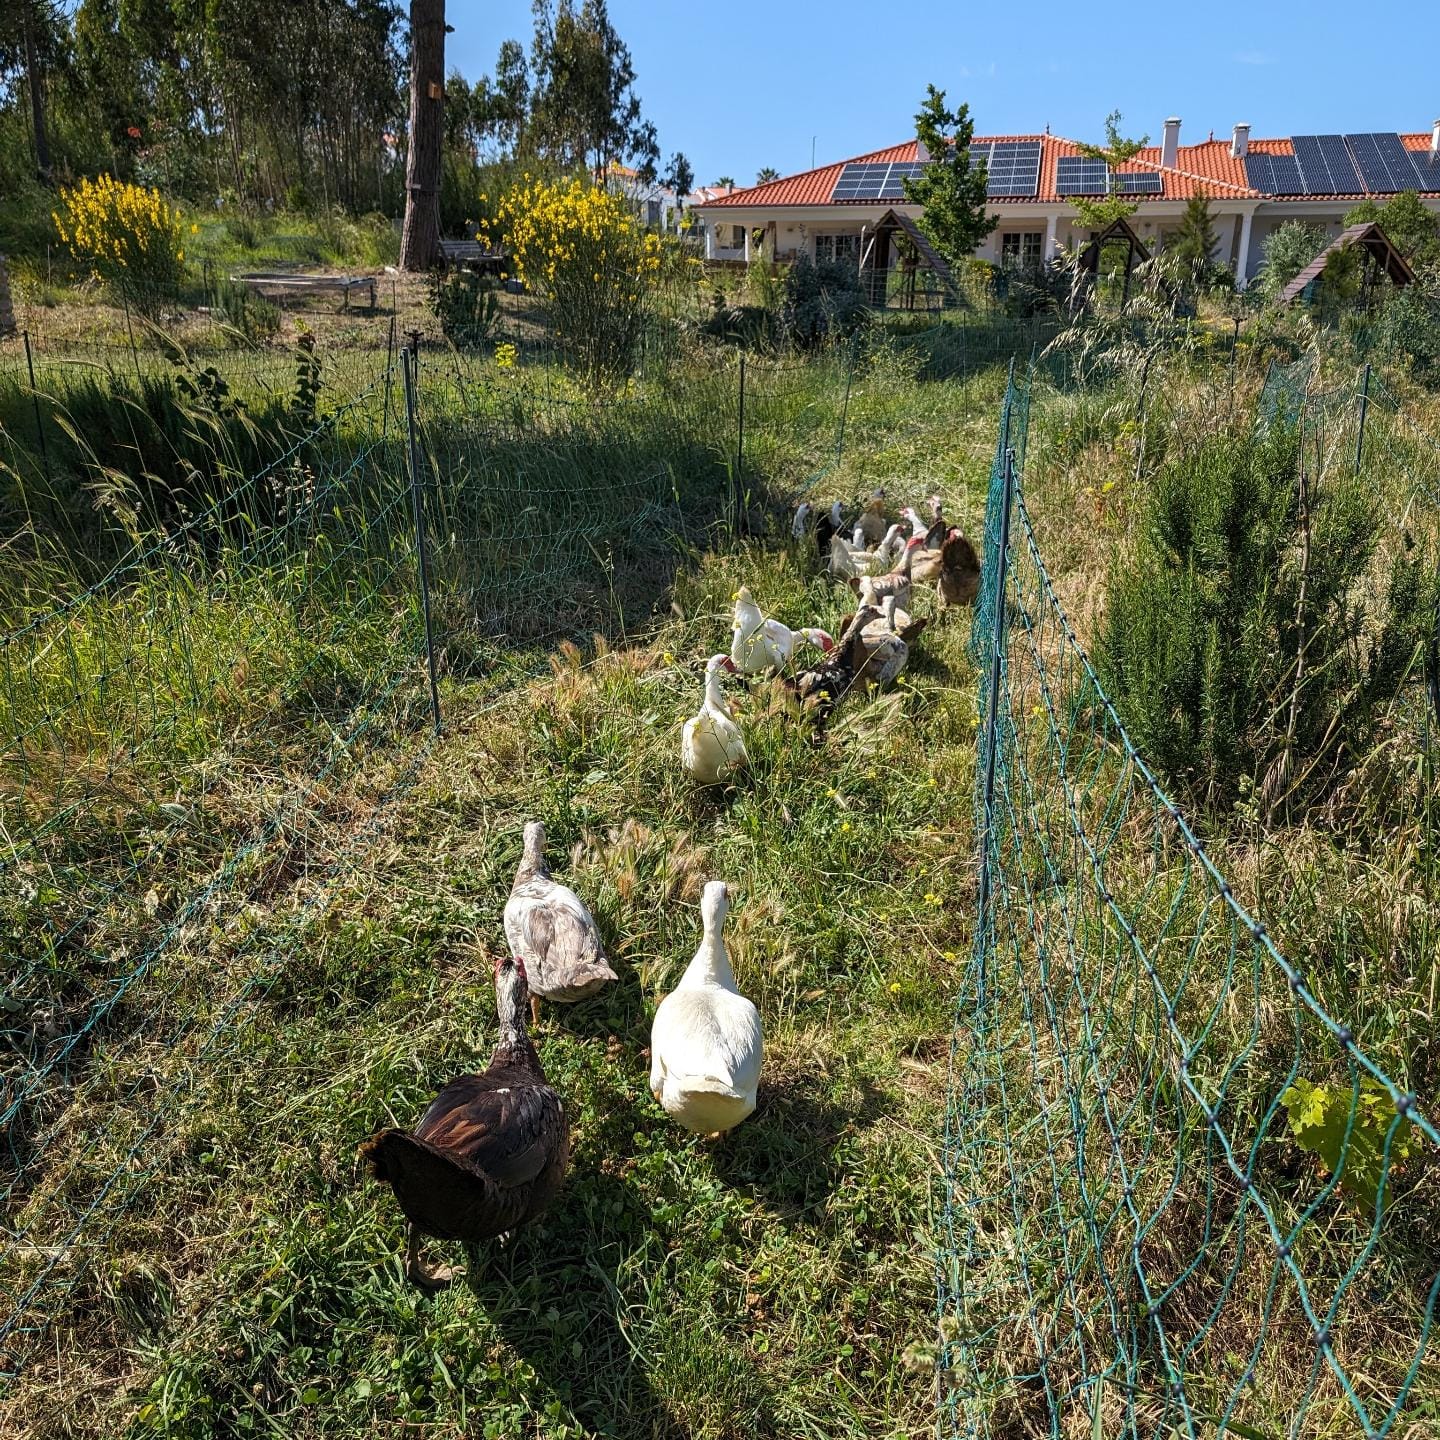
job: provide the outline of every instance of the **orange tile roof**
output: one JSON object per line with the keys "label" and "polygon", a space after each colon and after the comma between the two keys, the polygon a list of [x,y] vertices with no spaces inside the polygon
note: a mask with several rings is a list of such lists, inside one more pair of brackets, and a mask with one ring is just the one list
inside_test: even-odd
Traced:
{"label": "orange tile roof", "polygon": [[[1248,186],[1243,159],[1232,156],[1229,139],[1208,139],[1200,143],[1178,146],[1176,166],[1162,167],[1160,146],[1145,146],[1121,171],[1156,171],[1162,176],[1162,193],[1127,196],[1140,203],[1157,200],[1186,200],[1202,189],[1213,198],[1238,198],[1270,201],[1316,197],[1267,195]],[[751,208],[894,203],[883,201],[831,201],[834,185],[846,164],[915,161],[918,143],[912,140],[708,200],[702,208]],[[1055,189],[1058,159],[1083,154],[1080,143],[1059,136],[1031,135],[975,136],[972,146],[1039,140],[1043,146],[1037,191],[1032,197],[992,196],[987,203],[998,206],[1067,202]],[[1290,138],[1252,139],[1248,148],[1258,154],[1294,154]],[[1401,133],[1400,138],[1409,150],[1429,150],[1430,132]],[[1362,196],[1323,197],[1327,199],[1366,198]]]}

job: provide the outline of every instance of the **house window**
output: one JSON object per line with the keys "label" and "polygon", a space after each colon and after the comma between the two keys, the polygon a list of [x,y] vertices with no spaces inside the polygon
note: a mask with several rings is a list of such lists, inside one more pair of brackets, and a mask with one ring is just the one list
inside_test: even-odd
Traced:
{"label": "house window", "polygon": [[1014,232],[1001,234],[1001,262],[1007,268],[1021,268],[1028,269],[1039,268],[1042,262],[1043,232]]}
{"label": "house window", "polygon": [[860,238],[858,234],[820,234],[815,237],[815,260],[817,264],[831,262],[841,262],[858,263],[860,252]]}
{"label": "house window", "polygon": [[661,203],[657,200],[646,200],[646,223],[650,226],[659,226],[661,222]]}
{"label": "house window", "polygon": [[745,245],[745,227],[740,225],[735,225],[731,227],[732,234],[729,248],[736,249],[743,249]]}

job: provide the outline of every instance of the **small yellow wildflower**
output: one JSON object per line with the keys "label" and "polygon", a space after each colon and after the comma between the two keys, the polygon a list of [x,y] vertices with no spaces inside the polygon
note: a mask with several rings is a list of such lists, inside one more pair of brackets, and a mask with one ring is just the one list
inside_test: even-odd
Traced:
{"label": "small yellow wildflower", "polygon": [[849,833],[852,827],[848,820],[841,823],[840,829],[841,833]]}
{"label": "small yellow wildflower", "polygon": [[902,987],[899,982],[892,982],[889,986],[889,994],[896,995],[901,993]]}

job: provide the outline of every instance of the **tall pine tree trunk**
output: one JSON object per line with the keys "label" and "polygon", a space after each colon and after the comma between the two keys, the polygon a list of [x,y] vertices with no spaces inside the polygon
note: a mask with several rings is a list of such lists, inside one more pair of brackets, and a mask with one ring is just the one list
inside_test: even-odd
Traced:
{"label": "tall pine tree trunk", "polygon": [[47,186],[52,180],[52,167],[47,134],[43,85],[38,64],[35,41],[35,17],[32,0],[21,0],[21,19],[27,78],[32,110],[37,178]]}
{"label": "tall pine tree trunk", "polygon": [[412,60],[406,203],[400,262],[403,270],[425,270],[436,260],[439,250],[439,190],[443,129],[445,0],[410,0]]}

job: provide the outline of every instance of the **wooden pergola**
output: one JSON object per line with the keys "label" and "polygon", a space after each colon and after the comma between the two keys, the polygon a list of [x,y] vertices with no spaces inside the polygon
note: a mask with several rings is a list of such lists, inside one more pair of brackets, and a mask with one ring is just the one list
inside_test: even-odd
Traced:
{"label": "wooden pergola", "polygon": [[[870,304],[884,309],[888,300],[888,281],[892,263],[892,245],[898,251],[901,276],[900,302],[903,308],[915,309],[917,272],[923,268],[933,274],[943,288],[942,303],[960,301],[959,291],[949,267],[910,217],[891,209],[863,234],[859,269],[866,296]],[[903,234],[905,244],[897,243]]]}
{"label": "wooden pergola", "polygon": [[1363,251],[1365,271],[1364,294],[1367,299],[1382,274],[1398,287],[1416,283],[1415,271],[1376,221],[1352,225],[1321,251],[1281,292],[1281,303],[1287,305],[1313,294],[1313,286],[1322,274],[1333,254],[1357,247]]}
{"label": "wooden pergola", "polygon": [[1122,310],[1128,301],[1132,276],[1136,266],[1150,259],[1150,251],[1122,216],[1093,236],[1081,250],[1078,257],[1076,290],[1072,293],[1072,308],[1078,303],[1081,283],[1086,291],[1094,287],[1099,277],[1101,257],[1105,247],[1113,242],[1124,242],[1127,248],[1121,304]]}

